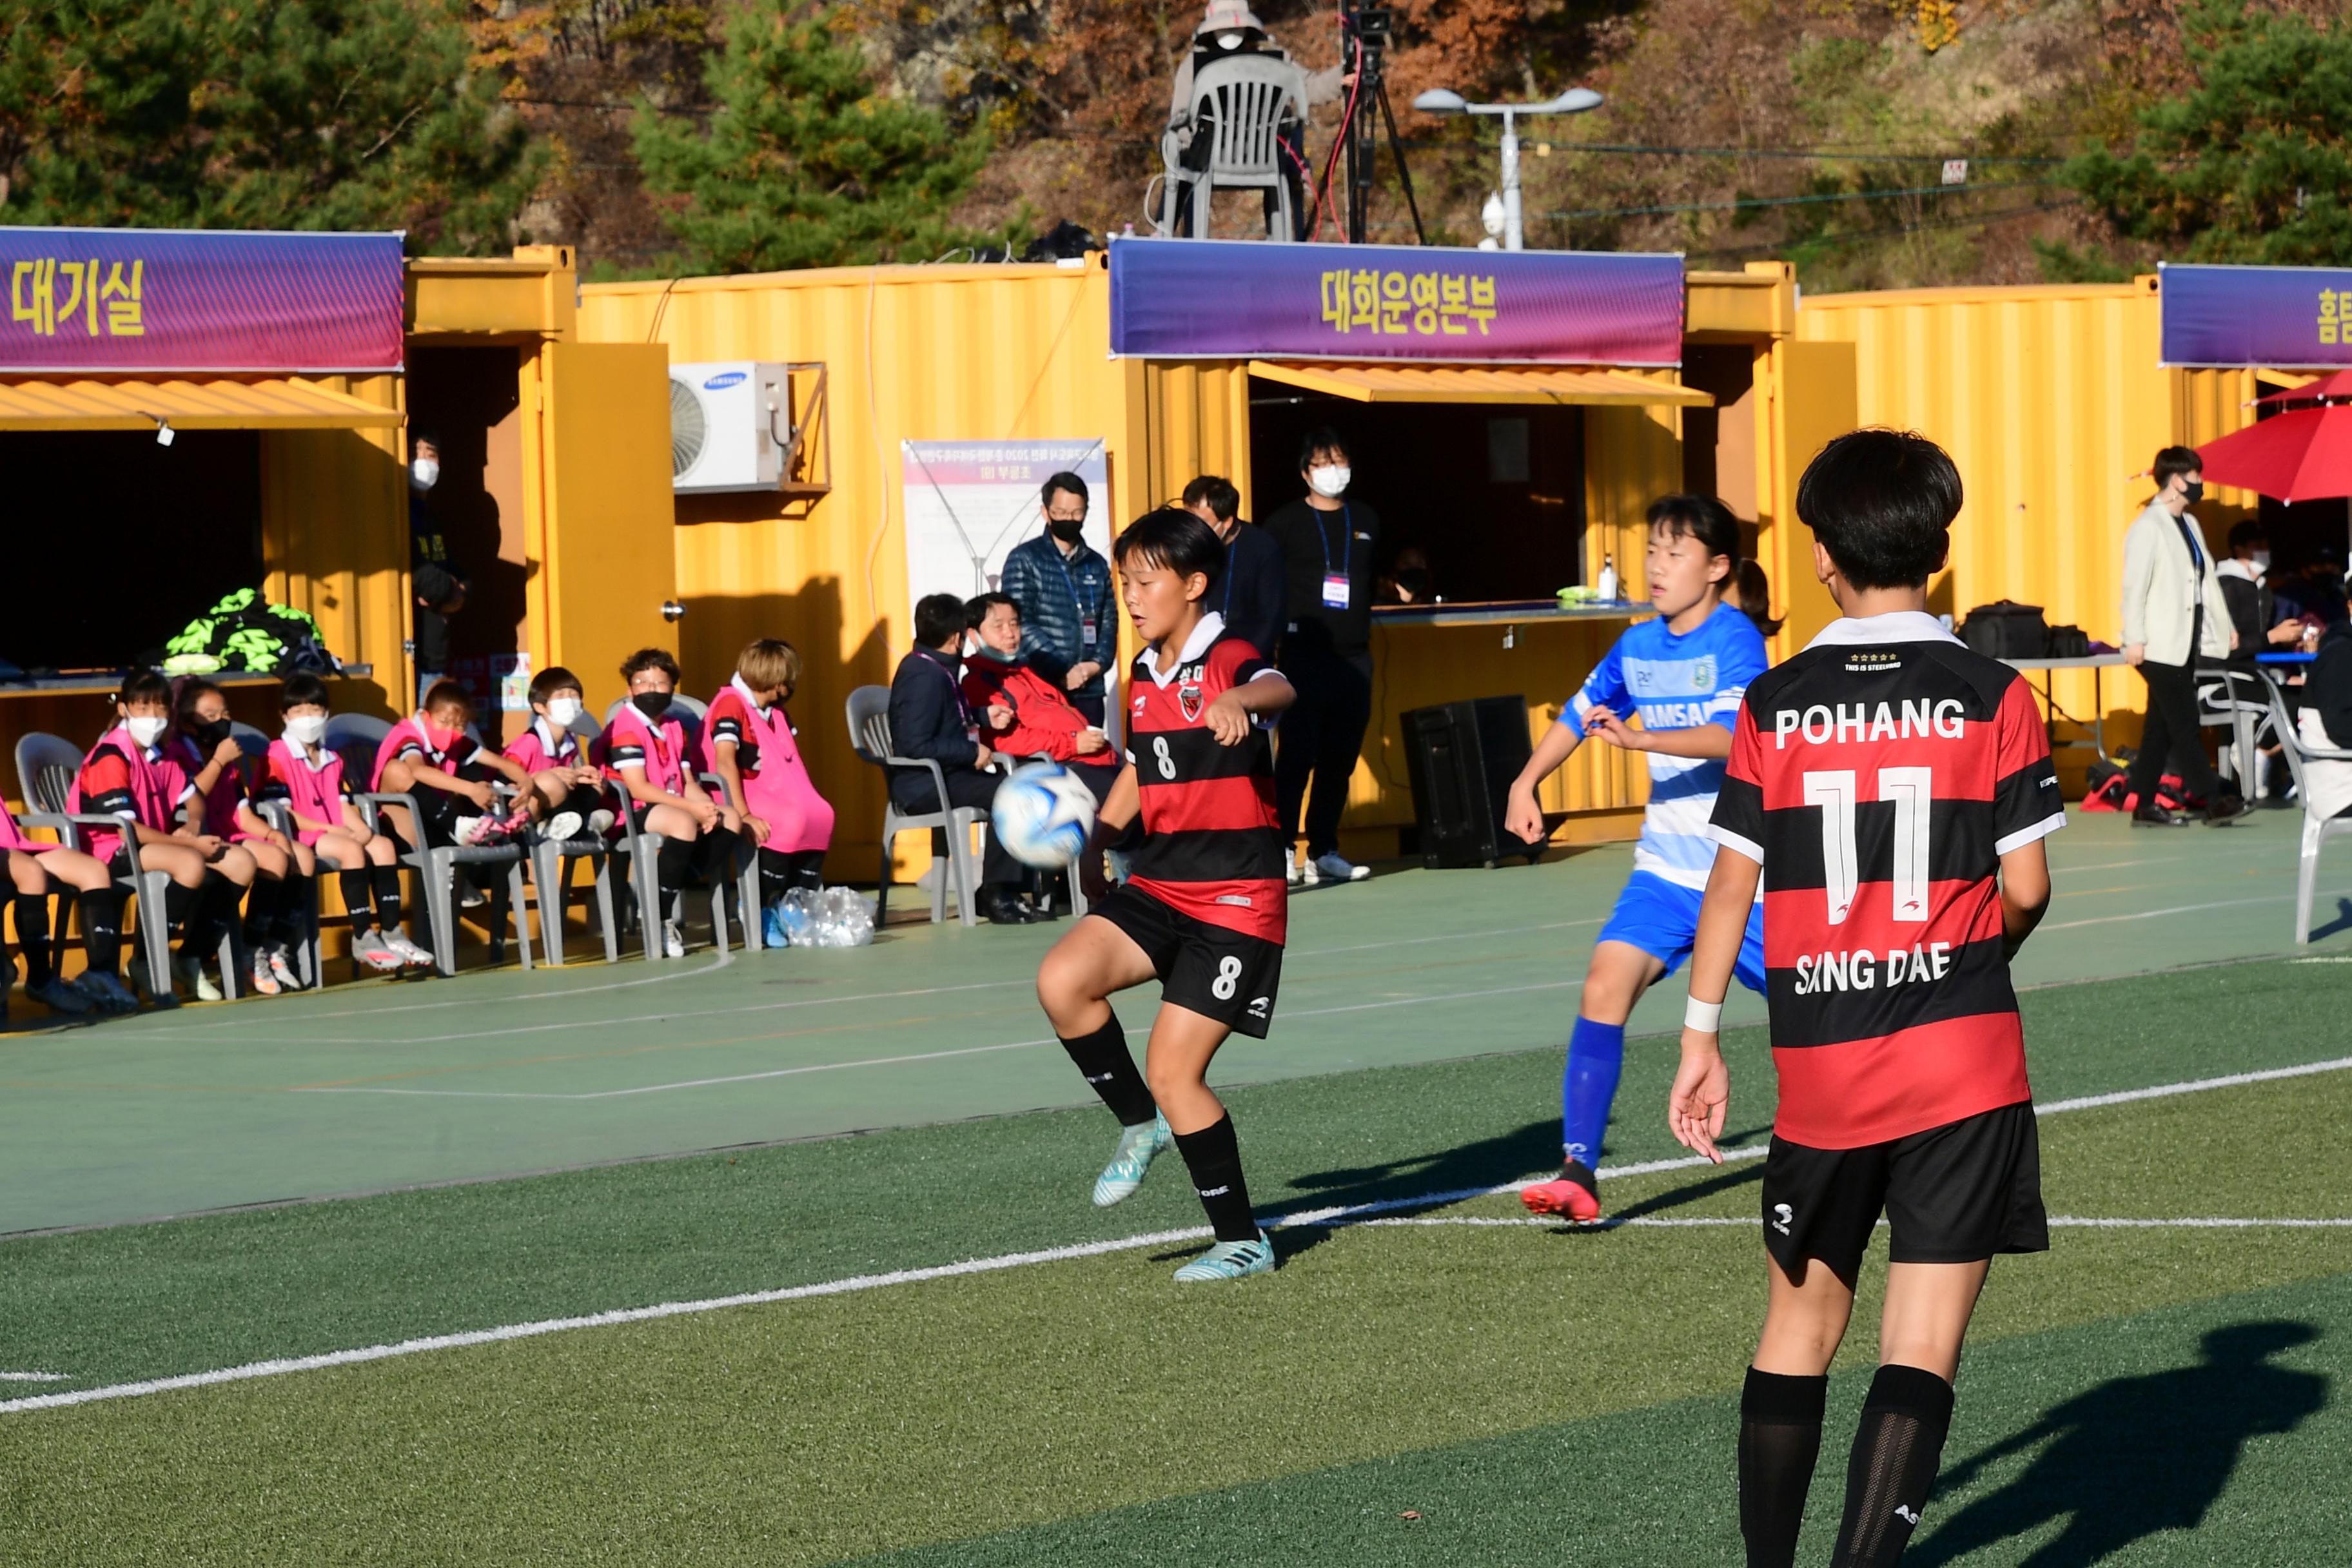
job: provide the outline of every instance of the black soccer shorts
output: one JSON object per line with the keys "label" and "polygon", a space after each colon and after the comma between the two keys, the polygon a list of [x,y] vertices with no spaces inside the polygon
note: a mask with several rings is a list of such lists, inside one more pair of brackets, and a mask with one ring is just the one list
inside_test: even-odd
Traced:
{"label": "black soccer shorts", "polygon": [[1816,1258],[1846,1280],[1854,1278],[1882,1209],[1890,1224],[1890,1260],[1902,1263],[1957,1263],[1987,1259],[1999,1253],[2043,1251],[2048,1247],[2047,1220],[2041,1194],[2036,1119],[2031,1102],[2022,1102],[1895,1140],[1853,1149],[1824,1150],[1772,1139],[1761,1184],[1766,1247],[1786,1273],[1800,1278],[1804,1259]]}
{"label": "black soccer shorts", "polygon": [[1207,1016],[1255,1039],[1265,1037],[1278,991],[1283,948],[1280,944],[1199,920],[1138,889],[1122,884],[1090,911],[1117,926],[1144,952],[1162,983],[1162,1000]]}

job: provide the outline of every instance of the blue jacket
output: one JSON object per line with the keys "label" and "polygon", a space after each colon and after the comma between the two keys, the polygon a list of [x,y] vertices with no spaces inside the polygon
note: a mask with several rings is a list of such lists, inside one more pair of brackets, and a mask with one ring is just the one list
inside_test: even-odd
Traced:
{"label": "blue jacket", "polygon": [[[1069,668],[1082,662],[1098,662],[1104,670],[1073,694],[1102,693],[1107,674],[1117,665],[1118,625],[1110,563],[1083,542],[1066,562],[1050,534],[1044,533],[1012,549],[1006,559],[999,588],[1019,604],[1023,624],[1023,657],[1042,674],[1060,686]],[[1083,635],[1085,620],[1092,619],[1096,637],[1089,642]]]}
{"label": "blue jacket", "polygon": [[[972,721],[961,689],[961,659],[929,648],[917,647],[902,658],[892,681],[888,709],[893,755],[940,762],[947,774],[974,770],[978,743],[971,733]],[[894,798],[911,787],[927,799],[931,785],[928,770],[893,768],[890,780]]]}

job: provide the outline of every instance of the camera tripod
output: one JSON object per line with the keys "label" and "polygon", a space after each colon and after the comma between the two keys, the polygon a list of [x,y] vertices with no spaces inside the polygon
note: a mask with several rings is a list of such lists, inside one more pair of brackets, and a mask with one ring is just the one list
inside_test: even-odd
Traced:
{"label": "camera tripod", "polygon": [[[1342,0],[1340,21],[1344,58],[1356,80],[1348,94],[1339,135],[1345,153],[1348,202],[1346,231],[1349,244],[1365,244],[1381,126],[1384,125],[1418,243],[1427,243],[1402,141],[1386,86],[1384,62],[1393,26],[1393,13],[1389,5],[1359,0]],[[1327,164],[1325,183],[1327,195],[1330,172]],[[1376,124],[1371,112],[1376,106],[1380,119]]]}

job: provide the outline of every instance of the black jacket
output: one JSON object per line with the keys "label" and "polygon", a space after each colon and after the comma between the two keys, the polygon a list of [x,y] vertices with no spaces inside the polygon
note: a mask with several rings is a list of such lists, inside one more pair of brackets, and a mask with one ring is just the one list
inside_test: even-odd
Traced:
{"label": "black jacket", "polygon": [[1287,620],[1286,563],[1281,545],[1263,528],[1240,520],[1228,552],[1224,580],[1210,597],[1223,617],[1228,633],[1245,641],[1268,661],[1276,657],[1277,642]]}
{"label": "black jacket", "polygon": [[[1266,519],[1265,527],[1282,547],[1286,567],[1287,637],[1284,657],[1358,656],[1369,649],[1375,553],[1380,546],[1380,519],[1371,507],[1349,496],[1339,510],[1323,513],[1299,499],[1278,509]],[[1327,606],[1321,595],[1326,571],[1336,576],[1344,572],[1351,585],[1346,608]]]}
{"label": "black jacket", "polygon": [[2318,710],[2330,742],[2337,748],[2352,749],[2352,619],[2331,626],[2322,636],[2315,662],[2309,668],[2303,694],[2302,706]]}
{"label": "black jacket", "polygon": [[[893,753],[902,757],[938,761],[948,774],[974,771],[978,743],[972,734],[973,721],[961,690],[961,660],[954,656],[919,647],[903,658],[893,678],[888,708]],[[893,768],[890,781],[894,797],[913,784],[928,798],[931,781],[927,769]]]}
{"label": "black jacket", "polygon": [[2238,640],[2230,663],[2252,667],[2258,653],[2268,650],[2267,634],[2279,619],[2273,593],[2265,585],[2225,572],[2218,575],[2223,597]]}

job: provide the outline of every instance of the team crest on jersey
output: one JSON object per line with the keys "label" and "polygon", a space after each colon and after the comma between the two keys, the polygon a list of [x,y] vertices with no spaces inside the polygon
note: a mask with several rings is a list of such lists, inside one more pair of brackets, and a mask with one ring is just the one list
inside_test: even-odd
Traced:
{"label": "team crest on jersey", "polygon": [[1200,719],[1205,706],[1202,689],[1198,680],[1189,679],[1179,685],[1177,693],[1180,710],[1187,722],[1195,722]]}
{"label": "team crest on jersey", "polygon": [[1693,691],[1711,690],[1716,685],[1716,661],[1712,655],[1700,657],[1693,665],[1691,679]]}

